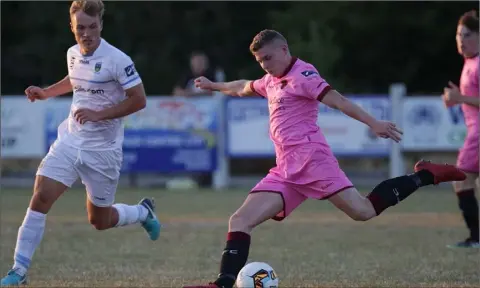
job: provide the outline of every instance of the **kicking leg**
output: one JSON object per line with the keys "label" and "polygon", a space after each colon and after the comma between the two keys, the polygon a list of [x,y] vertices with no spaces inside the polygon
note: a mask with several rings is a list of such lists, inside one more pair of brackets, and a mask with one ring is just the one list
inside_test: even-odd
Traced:
{"label": "kicking leg", "polygon": [[337,207],[348,215],[353,219],[359,221],[365,221],[374,217],[380,214],[386,209],[399,203],[421,187],[438,183],[462,180],[466,178],[465,174],[451,165],[440,165],[424,161],[420,161],[415,166],[415,173],[386,180],[377,185],[366,198],[359,194],[355,188],[349,188],[341,192],[330,197],[329,200]]}
{"label": "kicking leg", "polygon": [[87,209],[89,222],[98,230],[104,230],[116,227],[126,226],[140,223],[147,232],[151,240],[157,240],[160,232],[160,224],[155,213],[155,204],[153,199],[144,198],[136,205],[130,205],[119,203],[113,204],[118,182],[118,178],[112,179],[96,171],[92,170],[84,166],[79,169],[80,176],[87,190]]}
{"label": "kicking leg", "polygon": [[466,173],[467,179],[463,181],[453,183],[453,187],[456,194],[458,198],[458,204],[460,209],[462,213],[463,218],[470,233],[470,236],[465,240],[452,245],[448,245],[448,247],[453,248],[459,247],[460,248],[480,248],[479,233],[479,208],[478,201],[475,195],[475,191],[476,181],[478,178],[478,174],[470,173]]}
{"label": "kicking leg", "polygon": [[253,228],[265,221],[274,217],[284,210],[284,200],[281,193],[257,191],[254,193],[249,194],[243,205],[229,218],[229,227],[226,244],[222,254],[220,269],[220,273],[216,281],[208,285],[200,286],[192,286],[189,288],[232,288],[239,272],[247,262],[250,244],[250,234]]}
{"label": "kicking leg", "polygon": [[17,286],[22,284],[26,284],[26,274],[31,262],[33,256],[36,249],[41,242],[45,229],[46,215],[49,211],[57,199],[67,190],[67,186],[59,182],[44,176],[37,176],[34,188],[34,193],[22,224],[19,228],[15,250],[13,267],[1,281],[0,286]]}

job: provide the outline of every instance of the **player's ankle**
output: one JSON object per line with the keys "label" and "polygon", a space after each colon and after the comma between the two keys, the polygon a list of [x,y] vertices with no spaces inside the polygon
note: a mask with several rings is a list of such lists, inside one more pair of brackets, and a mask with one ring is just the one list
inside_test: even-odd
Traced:
{"label": "player's ankle", "polygon": [[25,267],[17,263],[15,263],[12,269],[17,274],[23,277],[27,273],[28,269]]}

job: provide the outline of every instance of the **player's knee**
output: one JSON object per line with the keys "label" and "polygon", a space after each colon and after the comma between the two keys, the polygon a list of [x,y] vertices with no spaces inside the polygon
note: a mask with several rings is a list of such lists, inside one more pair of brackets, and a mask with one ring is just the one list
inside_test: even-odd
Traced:
{"label": "player's knee", "polygon": [[41,186],[40,187],[36,187],[34,194],[31,201],[30,206],[31,209],[45,214],[49,211],[55,200],[46,188],[45,188]]}
{"label": "player's knee", "polygon": [[364,209],[359,209],[351,212],[349,215],[353,220],[358,221],[366,221],[372,218],[376,215],[375,211],[370,211],[372,210],[366,208]]}
{"label": "player's knee", "polygon": [[46,190],[42,188],[38,188],[35,192],[32,200],[35,204],[46,205],[50,204],[51,200],[51,198],[49,194]]}
{"label": "player's knee", "polygon": [[93,217],[89,217],[89,223],[97,230],[102,231],[100,230],[105,230],[110,228],[110,224],[108,221],[104,221]]}
{"label": "player's knee", "polygon": [[239,231],[247,233],[251,232],[252,229],[253,231],[254,225],[250,223],[249,218],[242,214],[237,212],[236,212],[230,217],[229,222],[229,231]]}

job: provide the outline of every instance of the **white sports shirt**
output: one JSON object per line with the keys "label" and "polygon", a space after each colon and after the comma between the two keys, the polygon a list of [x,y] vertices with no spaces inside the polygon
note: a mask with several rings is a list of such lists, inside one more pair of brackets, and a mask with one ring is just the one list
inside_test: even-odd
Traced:
{"label": "white sports shirt", "polygon": [[102,39],[100,45],[91,56],[82,56],[79,45],[72,46],[67,52],[68,73],[73,90],[73,98],[68,118],[58,126],[58,141],[82,150],[112,150],[122,148],[124,133],[123,123],[121,118],[107,120],[96,122],[87,122],[82,125],[74,119],[74,112],[81,107],[97,111],[111,107],[126,99],[125,90],[143,82],[136,71],[133,62],[129,56]]}

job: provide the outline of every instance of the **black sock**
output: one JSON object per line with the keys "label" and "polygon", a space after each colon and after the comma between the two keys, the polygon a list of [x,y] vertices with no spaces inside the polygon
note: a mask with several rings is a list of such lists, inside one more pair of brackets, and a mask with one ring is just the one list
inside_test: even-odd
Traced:
{"label": "black sock", "polygon": [[462,211],[463,217],[467,226],[470,231],[470,238],[475,241],[479,242],[479,208],[477,199],[475,195],[475,189],[468,189],[461,191],[457,192],[457,196],[459,201],[459,207]]}
{"label": "black sock", "polygon": [[428,170],[421,170],[421,171],[408,175],[386,180],[376,186],[367,197],[371,202],[378,216],[381,213],[386,209],[397,204],[421,187],[433,184],[434,177]]}
{"label": "black sock", "polygon": [[249,252],[250,242],[250,235],[246,233],[242,232],[229,232],[227,235],[227,239],[226,246],[223,252],[222,257],[220,269],[220,273],[217,280],[215,282],[216,285],[223,288],[232,288],[235,282],[237,275],[247,262]]}

